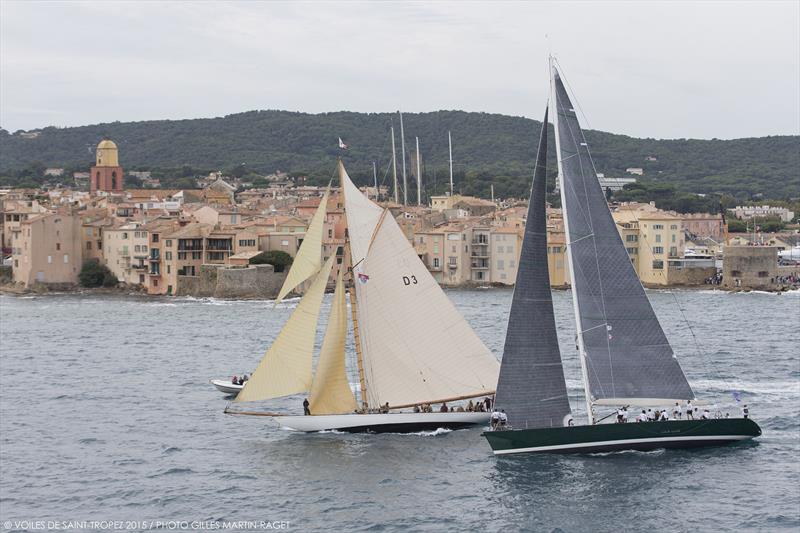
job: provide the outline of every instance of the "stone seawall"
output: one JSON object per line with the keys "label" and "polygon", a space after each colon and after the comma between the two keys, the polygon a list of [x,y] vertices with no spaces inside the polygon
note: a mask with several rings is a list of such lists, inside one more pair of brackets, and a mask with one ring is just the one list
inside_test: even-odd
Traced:
{"label": "stone seawall", "polygon": [[774,281],[778,271],[778,256],[776,247],[746,246],[726,246],[724,250],[723,271],[723,287],[729,289],[774,290]]}
{"label": "stone seawall", "polygon": [[198,276],[179,276],[175,295],[201,297],[271,299],[276,297],[287,274],[286,272],[276,273],[272,265],[251,265],[247,267],[229,267],[222,265],[202,265]]}
{"label": "stone seawall", "polygon": [[712,266],[708,267],[680,267],[668,266],[668,286],[696,286],[705,284],[705,280],[716,275],[717,271],[716,267]]}

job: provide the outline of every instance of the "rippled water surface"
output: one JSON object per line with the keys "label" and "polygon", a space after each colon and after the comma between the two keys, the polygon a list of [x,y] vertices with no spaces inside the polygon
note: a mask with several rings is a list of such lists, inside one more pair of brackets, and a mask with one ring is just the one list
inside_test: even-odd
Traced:
{"label": "rippled water surface", "polygon": [[[288,520],[292,530],[340,529],[361,530],[709,531],[730,529],[771,531],[800,529],[800,375],[798,325],[800,294],[731,294],[709,291],[669,293],[651,290],[650,297],[697,396],[716,398],[722,410],[736,410],[729,390],[740,390],[765,434],[754,443],[705,450],[570,456],[493,457],[479,429],[411,435],[300,434],[276,429],[265,420],[224,416],[225,400],[207,380],[252,370],[295,304],[276,307],[265,301],[229,301],[89,295],[54,295],[39,297],[0,297],[0,520]],[[512,291],[448,291],[452,300],[499,358]],[[556,292],[555,303],[568,381],[576,412],[581,410],[579,370],[575,355],[570,293]],[[282,400],[277,407],[300,410],[300,398]]]}

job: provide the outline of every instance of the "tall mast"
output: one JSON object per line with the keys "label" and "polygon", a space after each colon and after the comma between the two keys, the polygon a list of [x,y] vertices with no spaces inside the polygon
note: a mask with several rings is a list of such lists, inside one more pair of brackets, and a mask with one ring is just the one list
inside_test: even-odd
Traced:
{"label": "tall mast", "polygon": [[495,199],[494,192],[494,188],[493,184],[490,184],[491,198],[492,203],[494,203]]}
{"label": "tall mast", "polygon": [[[365,408],[366,396],[366,384],[364,372],[362,350],[359,325],[357,311],[357,299],[355,291],[355,279],[353,269],[353,262],[348,229],[345,233],[345,255],[342,267],[349,264],[350,272],[350,280],[348,291],[350,298],[354,340],[362,404],[361,408]],[[340,189],[342,196],[342,203],[345,205],[344,198],[345,193],[344,180],[341,173],[343,168],[339,159],[340,171]],[[345,227],[349,229],[349,223],[347,210],[345,206],[344,214]]]}
{"label": "tall mast", "polygon": [[454,192],[453,179],[453,169],[452,146],[452,142],[451,133],[452,132],[448,131],[449,151],[449,166],[450,188],[450,195],[452,196]]}
{"label": "tall mast", "polygon": [[416,142],[416,148],[417,170],[417,205],[421,207],[421,190],[422,186],[421,167],[421,161],[419,145],[419,138],[415,136]]}
{"label": "tall mast", "polygon": [[404,197],[404,201],[403,206],[407,205],[408,201],[407,195],[408,188],[406,170],[405,150],[404,135],[404,131],[402,113],[403,112],[399,111],[400,117],[401,139],[402,170],[403,184],[404,189],[403,192]]}
{"label": "tall mast", "polygon": [[378,189],[377,182],[377,174],[376,163],[377,162],[373,161],[373,175],[376,200],[377,202],[379,199]]}
{"label": "tall mast", "polygon": [[396,151],[394,129],[391,125],[391,134],[392,154],[393,176],[394,204],[399,204],[399,196],[397,176]]}
{"label": "tall mast", "polygon": [[[559,133],[559,113],[555,80],[555,67],[552,56],[549,56],[549,65],[551,88],[551,94],[550,101],[552,118],[554,126],[556,146],[556,157],[558,165],[558,175],[566,246],[570,277],[573,284],[575,279],[574,270],[574,264],[572,256],[572,246],[569,229],[569,222],[566,210],[565,187]],[[588,421],[590,425],[594,424],[594,416],[588,377],[585,347],[582,332],[581,316],[579,312],[577,292],[574,287],[572,291],[574,313],[576,321],[577,340],[586,405]],[[546,124],[542,124],[545,129]]]}

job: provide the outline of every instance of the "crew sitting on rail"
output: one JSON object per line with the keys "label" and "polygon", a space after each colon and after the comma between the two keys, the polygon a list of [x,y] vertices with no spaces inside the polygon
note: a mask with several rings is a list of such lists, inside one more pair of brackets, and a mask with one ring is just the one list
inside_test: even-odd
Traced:
{"label": "crew sitting on rail", "polygon": [[440,412],[445,413],[447,413],[449,410],[447,406],[446,402],[443,402],[440,408]]}
{"label": "crew sitting on rail", "polygon": [[646,422],[648,421],[648,417],[646,411],[642,409],[641,414],[640,413],[637,417],[637,423]]}
{"label": "crew sitting on rail", "polygon": [[380,412],[382,414],[388,414],[389,412],[389,404],[387,401],[382,407],[381,405]]}

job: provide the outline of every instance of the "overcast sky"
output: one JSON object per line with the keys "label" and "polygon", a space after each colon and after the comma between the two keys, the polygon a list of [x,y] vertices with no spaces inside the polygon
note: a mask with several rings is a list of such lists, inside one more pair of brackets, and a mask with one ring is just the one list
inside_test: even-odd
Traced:
{"label": "overcast sky", "polygon": [[729,138],[800,133],[800,2],[540,2],[532,3],[464,2],[208,2],[27,2],[0,0],[0,125],[8,130],[92,124],[100,122],[211,117],[255,109],[281,109],[314,112],[344,110],[368,112],[403,110],[408,112],[459,109],[541,118],[548,94],[547,57],[549,49],[556,55],[591,128],[640,137],[677,138]]}

